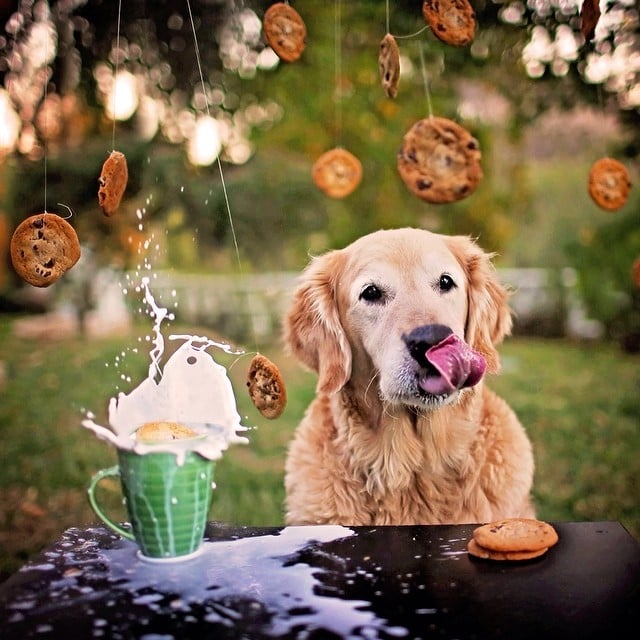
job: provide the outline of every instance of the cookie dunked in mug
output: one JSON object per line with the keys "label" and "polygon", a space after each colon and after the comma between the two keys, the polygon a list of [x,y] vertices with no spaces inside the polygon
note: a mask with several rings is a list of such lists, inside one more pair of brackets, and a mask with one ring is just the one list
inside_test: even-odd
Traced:
{"label": "cookie dunked in mug", "polygon": [[169,442],[175,440],[194,437],[199,435],[196,431],[184,425],[175,422],[161,421],[156,422],[148,422],[141,426],[135,433],[137,441],[147,443],[154,443]]}

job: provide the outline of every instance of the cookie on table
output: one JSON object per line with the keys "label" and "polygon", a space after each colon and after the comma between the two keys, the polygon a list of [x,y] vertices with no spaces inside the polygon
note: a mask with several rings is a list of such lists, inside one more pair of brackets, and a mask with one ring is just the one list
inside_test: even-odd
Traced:
{"label": "cookie on table", "polygon": [[466,46],[474,40],[476,26],[475,13],[468,0],[425,0],[422,7],[423,17],[436,37],[447,44],[455,46]]}
{"label": "cookie on table", "polygon": [[190,438],[199,435],[196,431],[184,425],[175,422],[163,421],[144,423],[136,432],[136,437],[137,441],[151,444],[169,442],[174,440]]}
{"label": "cookie on table", "polygon": [[286,62],[294,62],[300,57],[306,46],[306,25],[297,11],[287,4],[280,2],[270,6],[265,13],[263,19],[263,30],[267,44],[272,48],[278,57]]}
{"label": "cookie on table", "polygon": [[397,165],[399,173],[409,190],[420,199],[437,204],[453,202],[465,198],[475,191],[483,175],[480,163],[481,155],[479,143],[465,128],[446,118],[432,116],[416,122],[404,136],[402,145],[397,157]]}
{"label": "cookie on table", "polygon": [[125,155],[121,152],[113,150],[104,163],[102,169],[99,179],[98,200],[99,205],[106,216],[111,216],[116,212],[120,205],[121,200],[126,188],[128,180],[128,169]]}
{"label": "cookie on table", "polygon": [[342,198],[352,193],[359,184],[362,177],[362,166],[360,160],[348,151],[342,148],[334,148],[321,155],[314,164],[312,170],[312,177],[314,182],[324,193],[333,198]]}
{"label": "cookie on table", "polygon": [[518,552],[529,551],[533,552],[548,548],[556,544],[558,540],[558,536],[553,526],[546,522],[540,520],[528,518],[509,518],[478,526],[473,533],[473,539],[481,548],[499,552]]}
{"label": "cookie on table", "polygon": [[395,39],[391,34],[387,33],[380,43],[378,60],[382,87],[388,97],[393,98],[397,97],[400,71],[400,59],[399,48]]}
{"label": "cookie on table", "polygon": [[16,272],[25,282],[37,287],[47,287],[55,282],[79,260],[81,253],[80,244],[75,230],[66,220],[55,214],[44,212],[29,217],[20,223],[12,235],[10,246],[11,261]]}
{"label": "cookie on table", "polygon": [[250,398],[257,410],[266,418],[273,419],[278,418],[284,410],[287,400],[286,388],[279,371],[276,365],[263,355],[257,353],[251,362],[247,377],[247,385]]}
{"label": "cookie on table", "polygon": [[542,556],[548,551],[548,547],[533,551],[497,551],[481,547],[473,538],[469,540],[467,548],[469,553],[474,556],[483,559],[502,561],[520,561],[533,559]]}
{"label": "cookie on table", "polygon": [[626,202],[631,188],[631,183],[628,171],[624,164],[613,158],[605,157],[596,161],[591,167],[588,178],[588,192],[593,201],[602,208],[611,211],[619,210]]}

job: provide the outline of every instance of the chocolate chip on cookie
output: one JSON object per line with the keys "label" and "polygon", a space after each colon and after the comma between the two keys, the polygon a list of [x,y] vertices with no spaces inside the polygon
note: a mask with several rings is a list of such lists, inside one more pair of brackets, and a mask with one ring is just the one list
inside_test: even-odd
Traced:
{"label": "chocolate chip on cookie", "polygon": [[286,388],[279,371],[276,365],[263,355],[256,354],[251,363],[247,378],[247,384],[249,395],[254,405],[263,416],[269,419],[279,418],[285,408],[287,399]]}
{"label": "chocolate chip on cookie", "polygon": [[397,97],[400,71],[400,61],[399,48],[394,37],[391,34],[387,33],[380,43],[378,60],[382,87],[388,97],[393,98]]}
{"label": "chocolate chip on cookie", "polygon": [[436,37],[447,44],[458,46],[465,46],[471,43],[474,39],[476,24],[474,11],[468,0],[424,0],[422,9],[423,17]]}
{"label": "chocolate chip on cookie", "polygon": [[123,153],[113,150],[104,163],[99,180],[98,199],[99,205],[105,215],[110,216],[116,212],[119,206],[127,185],[128,179],[128,169],[126,159]]}
{"label": "chocolate chip on cookie", "polygon": [[626,202],[631,188],[631,183],[628,172],[624,164],[613,158],[606,157],[598,160],[591,167],[588,178],[588,192],[595,203],[602,208],[611,211],[619,210]]}
{"label": "chocolate chip on cookie", "polygon": [[263,19],[263,30],[267,44],[271,47],[279,58],[287,62],[294,62],[300,57],[306,46],[306,25],[297,11],[287,4],[279,2],[270,6],[265,13]]}
{"label": "chocolate chip on cookie", "polygon": [[79,260],[81,253],[79,241],[75,230],[66,220],[55,214],[45,212],[31,216],[20,223],[13,233],[10,245],[12,263],[16,273],[24,280],[35,287],[47,287],[57,280]]}
{"label": "chocolate chip on cookie", "polygon": [[331,198],[341,198],[351,194],[360,183],[362,176],[362,166],[358,158],[343,148],[334,148],[321,155],[314,164],[312,170],[312,177],[315,184]]}
{"label": "chocolate chip on cookie", "polygon": [[403,144],[397,156],[397,163],[399,174],[411,192],[421,199],[433,203],[448,203],[462,199],[473,193],[483,176],[480,164],[481,153],[478,141],[463,127],[446,118],[432,116],[416,122],[403,137]]}

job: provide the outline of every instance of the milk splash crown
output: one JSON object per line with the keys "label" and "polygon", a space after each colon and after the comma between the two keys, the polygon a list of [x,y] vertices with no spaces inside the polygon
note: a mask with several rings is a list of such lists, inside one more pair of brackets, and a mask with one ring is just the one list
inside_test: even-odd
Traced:
{"label": "milk splash crown", "polygon": [[[182,344],[161,368],[160,362],[164,352],[164,338],[161,331],[161,322],[169,316],[166,309],[158,307],[150,291],[148,278],[144,278],[141,283],[145,291],[145,301],[152,309],[154,338],[148,377],[128,394],[121,392],[109,402],[108,420],[110,428],[96,424],[90,414],[81,423],[100,437],[120,449],[131,450],[137,453],[162,452],[175,453],[180,464],[188,451],[193,451],[209,459],[219,459],[230,444],[248,442],[237,433],[246,430],[237,411],[234,392],[226,371],[206,350],[211,346],[232,354],[241,354],[227,345],[202,336],[182,335],[170,335],[169,340],[184,340]],[[137,441],[134,434],[142,424],[158,421],[178,422],[198,432],[198,437],[152,444]]]}

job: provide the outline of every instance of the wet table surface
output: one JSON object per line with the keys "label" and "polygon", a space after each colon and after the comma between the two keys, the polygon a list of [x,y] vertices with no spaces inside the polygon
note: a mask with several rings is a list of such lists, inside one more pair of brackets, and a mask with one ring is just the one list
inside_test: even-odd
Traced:
{"label": "wet table surface", "polygon": [[101,527],[69,530],[55,543],[0,586],[0,638],[140,638],[158,640],[173,638],[321,639],[358,638],[370,639],[425,638],[487,639],[496,638],[623,638],[636,633],[640,622],[640,546],[618,522],[554,523],[560,539],[542,558],[520,563],[495,562],[470,558],[465,548],[474,526],[341,527],[335,526],[267,528],[236,527],[209,522],[206,543],[194,558],[172,563],[152,563],[139,557],[136,546]]}

